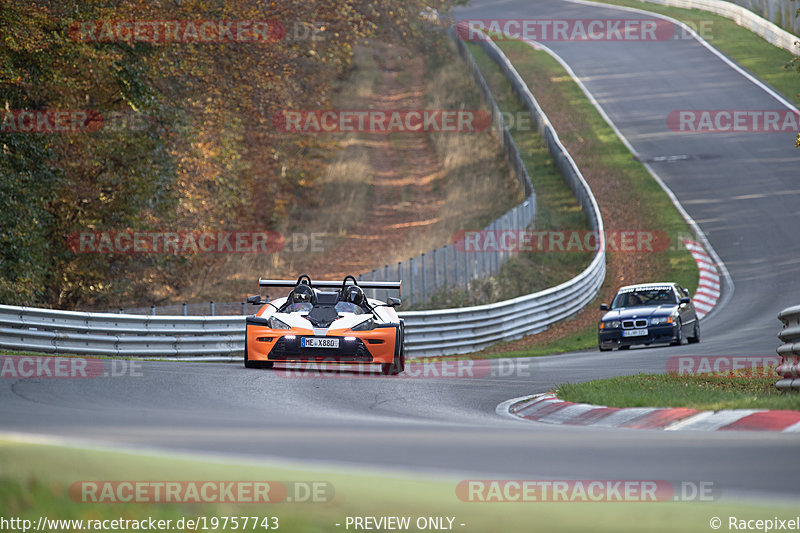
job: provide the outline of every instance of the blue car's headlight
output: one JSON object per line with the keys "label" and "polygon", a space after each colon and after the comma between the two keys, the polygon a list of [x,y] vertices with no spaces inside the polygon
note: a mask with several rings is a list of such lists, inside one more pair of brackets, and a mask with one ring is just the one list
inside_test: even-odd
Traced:
{"label": "blue car's headlight", "polygon": [[664,317],[654,317],[650,319],[650,324],[654,326],[661,325],[671,324],[674,322],[674,318],[671,316],[668,316]]}
{"label": "blue car's headlight", "polygon": [[621,325],[619,320],[611,320],[609,321],[602,321],[600,324],[600,329],[616,329],[620,328],[620,324]]}
{"label": "blue car's headlight", "polygon": [[270,317],[268,320],[268,325],[271,329],[284,330],[288,330],[292,328],[282,321],[274,317]]}
{"label": "blue car's headlight", "polygon": [[350,328],[353,331],[366,331],[374,329],[375,325],[374,320],[370,318],[361,323]]}

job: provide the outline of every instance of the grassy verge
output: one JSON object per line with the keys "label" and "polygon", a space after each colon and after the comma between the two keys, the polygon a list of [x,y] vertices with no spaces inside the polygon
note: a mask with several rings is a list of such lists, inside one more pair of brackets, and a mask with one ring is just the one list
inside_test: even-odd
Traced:
{"label": "grassy verge", "polygon": [[[476,45],[467,44],[471,51],[486,80],[499,107],[506,117],[510,117],[513,123],[507,120],[511,134],[536,191],[536,216],[533,227],[538,230],[568,231],[584,231],[589,229],[588,221],[570,189],[557,169],[542,138],[532,125],[526,109],[513,92],[507,79],[496,64]],[[562,252],[556,253],[526,252],[506,262],[493,280],[497,292],[505,299],[531,293],[557,285],[577,275],[589,265],[592,255],[584,252]]]}
{"label": "grassy verge", "polygon": [[[792,508],[764,504],[704,503],[586,503],[474,503],[462,501],[456,495],[457,479],[436,480],[416,476],[392,477],[349,472],[309,471],[262,462],[254,463],[191,459],[175,455],[165,456],[78,449],[0,440],[0,511],[4,517],[18,517],[36,522],[40,516],[62,519],[141,519],[150,517],[176,520],[181,517],[272,516],[279,518],[279,530],[295,533],[345,530],[344,521],[347,516],[410,516],[414,522],[420,516],[447,516],[455,518],[453,528],[464,532],[529,531],[533,522],[543,531],[574,532],[708,531],[709,516],[777,516],[786,518]],[[333,487],[332,500],[313,503],[226,504],[81,503],[69,496],[69,487],[81,480],[191,481],[216,480],[239,480],[297,482],[323,482]]]}
{"label": "grassy verge", "polygon": [[[662,6],[636,0],[603,0],[604,3],[637,8],[665,15],[677,19],[696,31],[699,35],[741,66],[749,71],[758,78],[771,86],[795,104],[800,104],[800,76],[788,66],[793,57],[791,53],[770,44],[756,34],[738,25],[731,20],[705,11]],[[691,38],[687,34],[683,38]]]}
{"label": "grassy verge", "polygon": [[618,407],[687,407],[700,410],[751,409],[800,410],[800,395],[781,393],[774,386],[779,377],[772,371],[759,371],[737,371],[728,373],[684,375],[672,374],[643,374],[606,379],[576,384],[565,384],[558,387],[558,397],[566,401]]}

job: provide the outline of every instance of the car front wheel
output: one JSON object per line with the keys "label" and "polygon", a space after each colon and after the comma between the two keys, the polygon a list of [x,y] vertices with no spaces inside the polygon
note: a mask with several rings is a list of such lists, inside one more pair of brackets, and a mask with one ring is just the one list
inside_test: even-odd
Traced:
{"label": "car front wheel", "polygon": [[244,364],[245,368],[256,368],[269,369],[273,368],[274,364],[273,362],[265,361],[252,361],[248,359],[248,355],[247,344],[245,344],[244,355]]}
{"label": "car front wheel", "polygon": [[688,343],[692,344],[699,343],[700,341],[700,330],[699,321],[695,319],[695,322],[692,336],[687,338],[688,342]]}
{"label": "car front wheel", "polygon": [[674,341],[670,345],[677,346],[681,345],[683,341],[683,339],[682,323],[679,319],[677,322],[677,331],[675,335]]}

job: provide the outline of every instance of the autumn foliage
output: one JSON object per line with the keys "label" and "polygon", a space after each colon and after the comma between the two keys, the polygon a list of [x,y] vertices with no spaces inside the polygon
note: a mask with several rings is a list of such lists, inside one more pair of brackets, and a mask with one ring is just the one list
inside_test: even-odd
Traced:
{"label": "autumn foliage", "polygon": [[[77,254],[66,243],[74,232],[156,230],[208,231],[269,230],[310,194],[327,148],[325,139],[281,134],[271,122],[280,109],[314,109],[326,106],[334,79],[347,74],[354,45],[372,37],[415,40],[430,30],[426,5],[445,13],[449,6],[415,0],[345,0],[224,2],[220,0],[89,2],[0,0],[0,100],[3,106],[0,139],[0,303],[33,305],[109,307],[154,296],[154,286],[165,294],[180,287],[218,258],[199,255]],[[180,22],[270,21],[270,39],[165,40],[101,35],[103,21],[176,21]],[[102,118],[102,124],[62,131],[23,131],[13,119],[15,111],[84,110]]]}

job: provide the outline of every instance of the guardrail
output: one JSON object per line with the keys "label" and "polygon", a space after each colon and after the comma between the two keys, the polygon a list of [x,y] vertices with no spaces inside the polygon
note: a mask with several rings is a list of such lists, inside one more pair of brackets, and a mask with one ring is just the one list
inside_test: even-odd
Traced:
{"label": "guardrail", "polygon": [[[731,2],[719,0],[639,0],[642,2],[674,7],[703,10],[731,19],[737,24],[750,30],[762,37],[770,43],[800,56],[799,37],[787,31],[775,24],[763,18],[751,10]],[[796,27],[800,18],[796,17],[791,21],[792,27]]]}
{"label": "guardrail", "polygon": [[198,356],[242,353],[244,346],[244,317],[197,317],[133,315],[79,312],[0,305],[0,348],[56,354],[65,353],[84,355],[133,356],[141,357],[156,356]]}
{"label": "guardrail", "polygon": [[[479,43],[507,76],[513,88],[531,114],[532,120],[543,137],[557,166],[574,193],[598,238],[598,249],[588,267],[576,277],[558,286],[503,302],[465,308],[399,313],[406,323],[406,353],[412,357],[420,357],[474,352],[501,340],[511,340],[546,329],[550,325],[579,311],[595,297],[605,278],[604,228],[601,213],[588,185],[529,89],[501,50],[490,40]],[[71,353],[89,355],[146,356],[239,355],[244,349],[244,317],[200,317],[131,315],[61,311],[0,305],[0,348],[51,353]],[[463,42],[456,41],[468,60],[474,62]]]}
{"label": "guardrail", "polygon": [[785,343],[778,348],[777,353],[783,358],[776,371],[781,378],[776,384],[777,389],[800,391],[800,305],[785,309],[779,313],[778,319],[783,322],[783,329],[778,335],[779,339]]}

